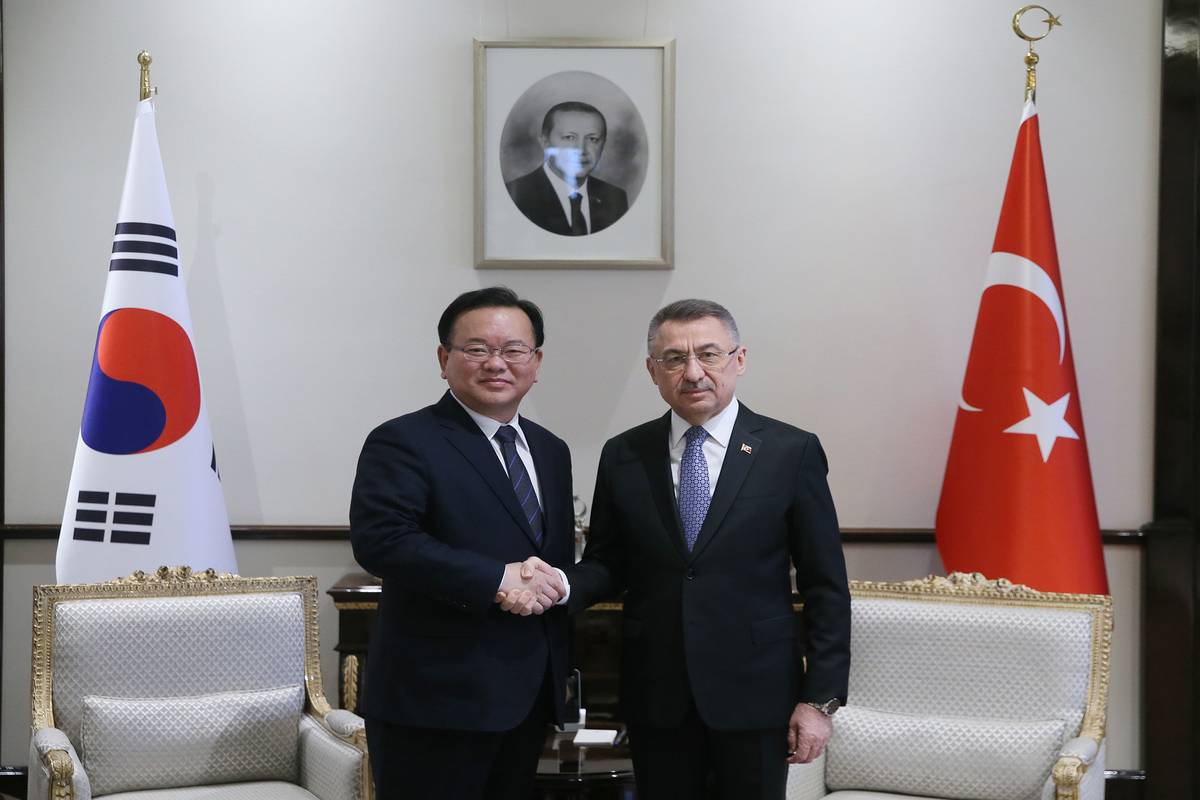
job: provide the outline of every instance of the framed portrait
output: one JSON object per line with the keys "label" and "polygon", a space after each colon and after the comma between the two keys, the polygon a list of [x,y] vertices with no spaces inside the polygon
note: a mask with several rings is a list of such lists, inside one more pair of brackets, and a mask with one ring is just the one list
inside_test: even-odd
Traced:
{"label": "framed portrait", "polygon": [[477,268],[606,268],[669,269],[673,266],[674,40],[653,42],[574,39],[475,41],[476,205],[475,250]]}

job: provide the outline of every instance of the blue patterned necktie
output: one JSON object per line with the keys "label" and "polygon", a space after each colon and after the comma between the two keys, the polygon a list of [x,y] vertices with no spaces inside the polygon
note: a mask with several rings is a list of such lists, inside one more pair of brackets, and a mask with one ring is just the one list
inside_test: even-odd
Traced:
{"label": "blue patterned necktie", "polygon": [[535,541],[540,547],[543,537],[543,525],[542,514],[532,482],[523,462],[517,453],[515,445],[516,431],[512,426],[502,425],[496,433],[495,438],[500,444],[502,455],[518,501],[534,534]]}
{"label": "blue patterned necktie", "polygon": [[679,487],[679,510],[688,551],[692,550],[696,542],[710,503],[708,466],[703,450],[703,445],[708,436],[703,427],[693,426],[685,433],[686,445],[680,464]]}

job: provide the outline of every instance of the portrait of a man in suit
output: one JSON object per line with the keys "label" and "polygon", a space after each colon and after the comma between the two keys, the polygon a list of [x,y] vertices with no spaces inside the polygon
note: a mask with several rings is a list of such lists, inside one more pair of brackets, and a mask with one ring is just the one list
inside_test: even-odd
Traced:
{"label": "portrait of a man in suit", "polygon": [[521,402],[537,379],[542,362],[543,316],[536,305],[501,286],[463,293],[447,306],[438,323],[437,364],[449,388],[436,403],[382,423],[369,434],[361,451],[350,503],[351,544],[358,563],[382,580],[382,593],[365,674],[361,712],[364,716],[377,797],[419,800],[528,800],[548,722],[563,721],[568,629],[560,575],[540,572],[529,581],[520,576],[521,563],[532,556],[567,565],[575,552],[570,453],[565,442],[518,412]]}
{"label": "portrait of a man in suit", "polygon": [[[722,305],[706,300],[682,300],[661,308],[649,323],[647,370],[669,411],[606,441],[600,457],[586,548],[581,563],[566,568],[569,609],[574,612],[623,593],[621,713],[627,724],[640,800],[716,797],[726,800],[784,800],[787,766],[819,757],[832,731],[831,716],[846,699],[850,659],[850,598],[837,518],[828,482],[826,456],[816,435],[752,411],[735,396],[735,387],[749,360],[733,317]],[[795,612],[793,602],[792,568],[804,610]],[[531,561],[525,570],[550,575],[548,565]]]}
{"label": "portrait of a man in suit", "polygon": [[542,165],[505,184],[513,201],[526,218],[546,231],[565,236],[586,236],[608,228],[629,210],[625,189],[595,177],[592,173],[601,160],[608,135],[606,118],[594,106],[580,101],[566,101],[552,106],[545,114],[538,139],[544,152]]}

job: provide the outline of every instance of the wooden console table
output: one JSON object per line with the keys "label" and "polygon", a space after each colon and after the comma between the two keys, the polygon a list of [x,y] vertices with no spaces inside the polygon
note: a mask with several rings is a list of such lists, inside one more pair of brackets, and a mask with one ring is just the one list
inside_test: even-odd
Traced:
{"label": "wooden console table", "polygon": [[[583,679],[583,704],[588,710],[588,720],[604,721],[617,719],[618,677],[621,649],[620,615],[621,603],[603,603],[572,617],[568,664],[580,669]],[[346,575],[328,590],[338,612],[338,640],[335,648],[339,655],[338,701],[340,707],[357,712],[366,661],[369,657],[369,639],[374,627],[381,588],[380,580],[365,573],[352,573]]]}

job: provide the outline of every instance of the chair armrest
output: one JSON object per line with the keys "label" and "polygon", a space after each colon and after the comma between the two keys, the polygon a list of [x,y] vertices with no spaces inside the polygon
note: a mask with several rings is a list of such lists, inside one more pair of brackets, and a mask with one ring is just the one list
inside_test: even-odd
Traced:
{"label": "chair armrest", "polygon": [[1089,737],[1077,737],[1065,743],[1059,757],[1072,757],[1077,758],[1086,766],[1090,766],[1099,750],[1100,742]]}
{"label": "chair armrest", "polygon": [[344,709],[334,709],[325,715],[324,721],[332,732],[344,738],[353,738],[359,731],[365,732],[365,722],[362,717]]}
{"label": "chair armrest", "polygon": [[1052,775],[1056,790],[1056,800],[1077,800],[1080,796],[1080,784],[1088,770],[1093,764],[1101,747],[1101,742],[1089,737],[1077,737],[1065,743],[1053,768]]}
{"label": "chair armrest", "polygon": [[92,800],[90,783],[79,758],[68,737],[61,730],[54,728],[34,729],[31,737],[28,782],[28,797],[32,800]]}
{"label": "chair armrest", "polygon": [[786,800],[819,800],[827,795],[825,780],[825,754],[823,751],[820,757],[807,764],[794,764],[789,766],[786,787]]}
{"label": "chair armrest", "polygon": [[373,790],[366,747],[365,725],[360,717],[349,712],[336,710],[323,717],[308,712],[301,716],[299,740],[299,781],[302,786],[321,800],[371,800]]}

